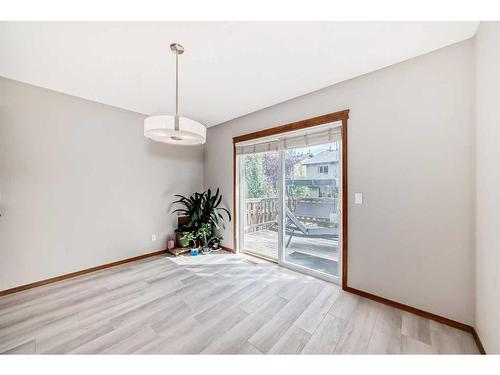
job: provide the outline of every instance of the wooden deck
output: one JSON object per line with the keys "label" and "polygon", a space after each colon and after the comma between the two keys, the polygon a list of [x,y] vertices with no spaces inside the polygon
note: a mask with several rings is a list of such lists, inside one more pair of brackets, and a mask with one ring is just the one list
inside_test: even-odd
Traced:
{"label": "wooden deck", "polygon": [[[338,276],[338,241],[322,239],[299,237],[293,237],[289,245],[286,249],[285,255],[288,261],[295,264],[314,269],[333,276]],[[278,259],[278,233],[274,231],[265,229],[245,234],[245,241],[243,246],[246,251],[272,259]],[[288,234],[285,238],[285,243],[289,240]]]}

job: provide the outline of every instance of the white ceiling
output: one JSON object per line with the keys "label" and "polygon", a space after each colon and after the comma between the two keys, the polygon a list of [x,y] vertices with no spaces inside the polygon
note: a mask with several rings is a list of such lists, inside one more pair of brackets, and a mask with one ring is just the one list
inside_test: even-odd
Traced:
{"label": "white ceiling", "polygon": [[431,51],[473,36],[478,26],[477,22],[217,22],[124,22],[82,23],[0,22],[0,75],[9,78],[118,107],[146,114],[171,113],[174,109],[174,56],[168,46],[173,40],[182,43],[187,51],[180,57],[180,113],[211,126],[278,103]]}

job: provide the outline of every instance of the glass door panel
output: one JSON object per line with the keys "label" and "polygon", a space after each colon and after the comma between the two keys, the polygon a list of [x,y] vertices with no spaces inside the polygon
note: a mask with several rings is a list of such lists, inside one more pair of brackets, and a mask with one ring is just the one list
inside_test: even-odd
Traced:
{"label": "glass door panel", "polygon": [[283,260],[285,264],[296,266],[312,271],[335,277],[339,277],[339,242],[341,227],[340,203],[341,199],[341,176],[340,143],[337,141],[308,147],[288,149],[284,150],[284,160],[285,164],[284,177],[285,181],[284,186],[285,211],[284,216],[284,253]]}
{"label": "glass door panel", "polygon": [[278,151],[270,151],[238,156],[240,175],[239,184],[240,204],[239,208],[240,216],[239,241],[241,251],[257,255],[274,260],[278,260],[278,248],[279,244],[278,231]]}
{"label": "glass door panel", "polygon": [[275,137],[253,143],[236,144],[237,160],[237,221],[238,225],[237,244],[239,251],[263,257],[277,262],[283,266],[330,280],[339,282],[342,271],[341,267],[342,193],[341,126],[333,124],[319,129],[309,129],[302,131],[294,131]]}

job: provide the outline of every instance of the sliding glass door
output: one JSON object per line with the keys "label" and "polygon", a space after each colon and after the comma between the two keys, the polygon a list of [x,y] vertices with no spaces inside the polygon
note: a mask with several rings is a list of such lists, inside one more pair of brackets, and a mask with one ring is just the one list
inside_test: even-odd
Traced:
{"label": "sliding glass door", "polygon": [[340,155],[338,142],[330,142],[322,144],[304,147],[287,149],[284,153],[285,163],[285,187],[284,262],[310,270],[322,273],[329,276],[338,277],[340,214]]}
{"label": "sliding glass door", "polygon": [[279,236],[278,228],[278,151],[249,153],[238,157],[240,176],[239,184],[240,200],[239,214],[240,228],[240,247],[242,251],[277,261],[278,257]]}
{"label": "sliding glass door", "polygon": [[242,252],[260,256],[278,262],[280,265],[325,278],[337,281],[340,277],[342,216],[341,211],[342,190],[341,185],[341,128],[339,122],[303,131],[296,131],[240,144],[236,144],[237,158],[237,199],[238,249]]}

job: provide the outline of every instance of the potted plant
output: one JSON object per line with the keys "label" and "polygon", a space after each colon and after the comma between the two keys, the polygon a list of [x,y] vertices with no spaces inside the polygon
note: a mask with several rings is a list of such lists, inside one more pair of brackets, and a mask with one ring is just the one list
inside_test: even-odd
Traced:
{"label": "potted plant", "polygon": [[[188,218],[185,224],[178,228],[177,233],[178,242],[182,245],[190,246],[181,240],[188,233],[193,232],[195,236],[201,228],[202,229],[203,243],[204,247],[209,247],[209,241],[217,242],[209,237],[214,235],[216,231],[225,227],[225,218],[223,214],[227,215],[228,220],[231,221],[231,216],[228,209],[221,206],[222,196],[218,188],[214,195],[210,189],[201,193],[196,192],[190,196],[176,195],[179,199],[172,203],[183,206],[176,209],[171,213],[179,213]],[[218,242],[220,244],[220,238]]]}
{"label": "potted plant", "polygon": [[197,236],[200,240],[200,245],[201,243],[202,250],[204,253],[208,253],[209,242],[211,234],[212,234],[212,230],[209,224],[204,224],[197,232]]}
{"label": "potted plant", "polygon": [[211,249],[216,250],[220,248],[220,245],[223,239],[223,237],[219,235],[214,235],[209,241],[209,247],[210,245]]}
{"label": "potted plant", "polygon": [[185,232],[185,233],[181,238],[181,240],[193,245],[191,248],[191,255],[194,256],[198,255],[199,251],[198,238],[197,234],[193,232]]}
{"label": "potted plant", "polygon": [[185,225],[181,225],[178,229],[175,230],[177,247],[186,248],[190,246],[189,241],[190,240],[186,239],[186,235],[193,232],[192,228],[189,227]]}

